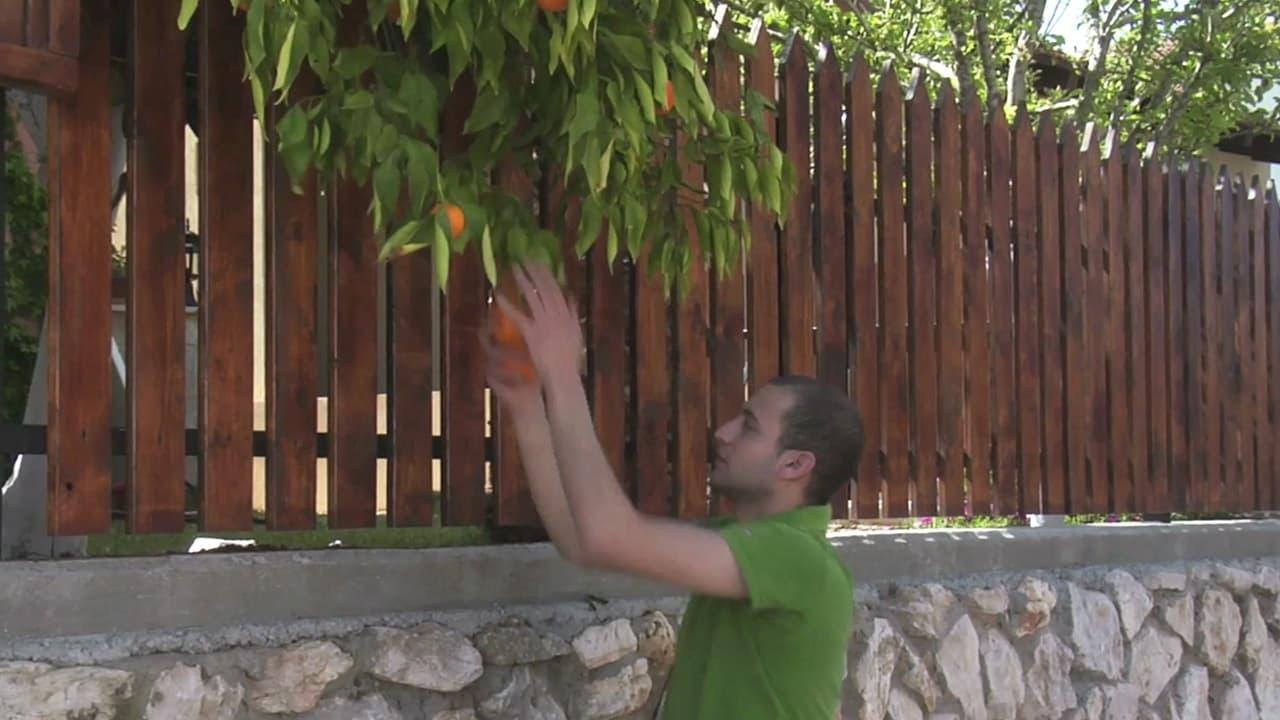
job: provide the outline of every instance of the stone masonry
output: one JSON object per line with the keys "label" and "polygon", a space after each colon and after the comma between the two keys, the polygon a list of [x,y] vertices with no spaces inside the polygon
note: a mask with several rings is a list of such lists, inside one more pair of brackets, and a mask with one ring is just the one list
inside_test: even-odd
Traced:
{"label": "stone masonry", "polygon": [[[1276,720],[1280,712],[1280,560],[1254,562],[1098,568],[1014,575],[992,574],[918,583],[896,582],[860,587],[841,714],[851,720]],[[562,720],[652,717],[674,657],[676,617],[653,609],[581,627],[544,620],[535,623],[516,615],[467,632],[433,621],[405,628],[369,627],[345,636],[304,639],[281,647],[231,647],[197,655],[148,655],[93,665],[65,665],[17,660],[0,663],[0,717],[16,720],[110,719],[283,720]]]}

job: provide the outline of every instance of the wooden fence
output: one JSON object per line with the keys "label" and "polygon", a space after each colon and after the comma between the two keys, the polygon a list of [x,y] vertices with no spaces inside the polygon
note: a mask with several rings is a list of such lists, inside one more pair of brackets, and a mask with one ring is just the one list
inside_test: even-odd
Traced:
{"label": "wooden fence", "polygon": [[[746,85],[777,101],[776,137],[799,172],[798,194],[784,231],[759,209],[751,216],[754,240],[740,270],[723,282],[696,267],[689,290],[669,303],[639,265],[621,257],[611,269],[600,251],[571,262],[569,277],[588,321],[590,397],[606,454],[641,509],[689,518],[713,512],[705,483],[711,430],[740,411],[745,392],[779,373],[811,373],[858,398],[869,441],[855,482],[836,501],[837,515],[861,517],[1132,511],[1238,511],[1278,508],[1276,359],[1280,357],[1280,209],[1273,189],[1230,178],[1198,162],[1112,145],[1102,133],[984,112],[945,88],[934,101],[919,82],[905,91],[897,76],[826,56],[814,65],[797,42],[778,61],[764,35],[744,68],[713,52],[707,70],[716,102],[737,106]],[[487,433],[485,384],[475,331],[490,292],[474,253],[457,261],[435,314],[429,253],[398,259],[388,267],[388,434],[376,434],[378,271],[362,187],[338,185],[319,215],[314,177],[294,196],[275,162],[267,162],[267,431],[256,439],[252,425],[252,105],[241,78],[240,19],[226,12],[203,12],[194,28],[200,44],[200,429],[184,438],[182,193],[182,79],[170,60],[186,41],[166,12],[132,17],[134,96],[129,170],[128,475],[128,515],[133,532],[174,531],[183,526],[183,456],[199,455],[199,523],[208,530],[246,529],[252,522],[251,466],[255,453],[266,456],[266,525],[277,530],[314,527],[317,456],[328,457],[329,527],[369,526],[375,522],[375,463],[389,460],[388,520],[397,526],[431,524],[437,486],[445,524],[536,525],[508,421],[499,414]],[[50,528],[59,535],[107,530],[112,436],[109,420],[108,89],[104,0],[88,0],[77,91],[52,103],[53,202],[50,322]],[[327,433],[316,434],[317,355],[329,360]],[[501,180],[551,208],[560,202],[511,172]],[[442,372],[443,426],[432,426],[432,370]],[[314,288],[327,273],[327,313],[319,313]],[[322,258],[315,238],[326,221],[333,241]],[[317,350],[317,317],[328,316],[327,347]],[[440,353],[432,353],[432,326],[441,331]]]}

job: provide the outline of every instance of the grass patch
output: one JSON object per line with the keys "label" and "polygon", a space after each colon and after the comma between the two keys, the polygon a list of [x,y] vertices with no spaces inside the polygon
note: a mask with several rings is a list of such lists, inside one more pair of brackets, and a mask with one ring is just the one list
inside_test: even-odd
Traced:
{"label": "grass patch", "polygon": [[328,548],[337,541],[340,548],[417,549],[489,544],[493,541],[487,529],[479,526],[444,527],[440,526],[410,527],[387,527],[385,516],[379,516],[375,528],[332,530],[327,527],[327,517],[320,516],[315,530],[285,531],[267,530],[264,523],[256,521],[254,530],[245,532],[200,532],[194,522],[189,522],[182,533],[162,534],[127,534],[124,519],[115,519],[112,533],[88,536],[86,553],[91,557],[127,557],[184,554],[197,536],[225,539],[253,539],[257,547],[221,550],[215,552],[259,552],[277,550],[311,550]]}

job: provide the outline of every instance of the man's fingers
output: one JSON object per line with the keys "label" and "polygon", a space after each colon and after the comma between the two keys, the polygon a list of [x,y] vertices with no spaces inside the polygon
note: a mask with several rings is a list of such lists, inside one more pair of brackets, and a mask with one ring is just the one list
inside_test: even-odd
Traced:
{"label": "man's fingers", "polygon": [[517,327],[523,336],[527,337],[531,321],[529,317],[508,300],[501,294],[495,294],[494,299]]}
{"label": "man's fingers", "polygon": [[536,316],[543,307],[543,300],[539,295],[537,288],[522,267],[517,266],[512,268],[512,274],[530,310],[532,315]]}
{"label": "man's fingers", "polygon": [[567,309],[565,294],[549,268],[543,263],[528,259],[523,265],[545,309],[563,312]]}

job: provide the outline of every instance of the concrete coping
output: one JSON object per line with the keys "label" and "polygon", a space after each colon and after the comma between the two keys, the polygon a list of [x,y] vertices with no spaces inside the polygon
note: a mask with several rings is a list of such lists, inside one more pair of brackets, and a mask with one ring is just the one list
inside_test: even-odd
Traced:
{"label": "concrete coping", "polygon": [[[601,598],[628,602],[680,598],[676,589],[610,573],[584,571],[562,560],[550,544],[534,544],[427,549],[281,551],[135,558],[0,562],[0,658],[4,647],[56,638],[168,632],[213,632],[230,627],[261,626],[517,606],[539,606]],[[830,539],[860,585],[964,576],[1053,570],[1094,565],[1165,565],[1198,561],[1259,558],[1280,555],[1280,520],[1263,520],[1112,524],[1068,527],[870,531],[832,531]]]}

